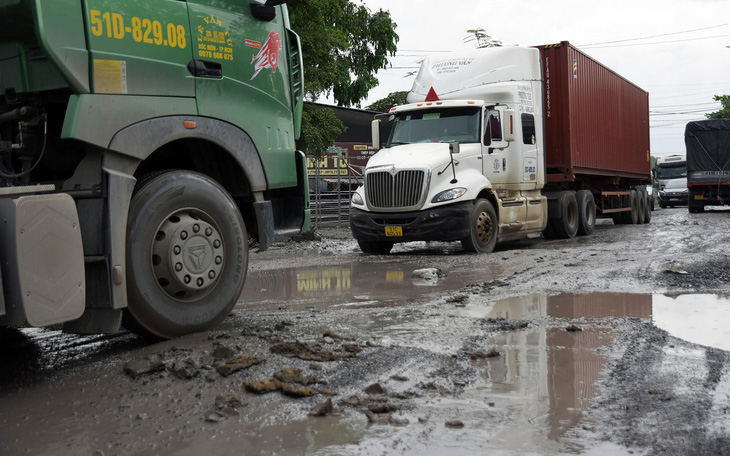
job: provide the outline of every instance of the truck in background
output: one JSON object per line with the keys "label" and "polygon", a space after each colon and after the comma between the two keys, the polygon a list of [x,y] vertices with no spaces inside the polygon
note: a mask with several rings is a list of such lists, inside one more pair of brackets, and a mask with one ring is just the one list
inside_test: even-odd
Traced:
{"label": "truck in background", "polygon": [[[368,160],[364,185],[352,196],[350,228],[364,253],[388,253],[396,242],[421,241],[460,241],[468,252],[491,252],[497,242],[544,235],[549,238],[566,238],[593,233],[597,217],[611,217],[615,223],[647,223],[651,216],[647,186],[651,182],[647,93],[565,42],[554,45],[535,47],[499,47],[444,54],[425,59],[408,98],[409,104],[392,108],[386,116],[394,124],[386,146]],[[373,129],[373,144],[379,144],[377,119]]]}
{"label": "truck in background", "polygon": [[663,190],[666,185],[670,180],[677,179],[685,179],[687,176],[687,163],[685,154],[674,154],[674,155],[656,158],[655,166],[652,172],[654,180],[654,185],[657,191]]}
{"label": "truck in background", "polygon": [[713,119],[701,121],[689,122],[685,130],[685,140],[687,164],[688,208],[690,213],[704,212],[705,206],[730,205],[730,119]]}
{"label": "truck in background", "polygon": [[235,0],[143,1],[79,0],[0,0],[0,220],[0,326],[46,326],[62,324],[64,331],[79,333],[111,333],[123,326],[141,334],[157,338],[169,338],[210,328],[222,320],[238,301],[246,277],[251,237],[263,251],[275,240],[297,234],[309,226],[309,206],[305,156],[294,148],[300,130],[303,95],[302,60],[298,36],[291,30],[285,0],[243,3]]}

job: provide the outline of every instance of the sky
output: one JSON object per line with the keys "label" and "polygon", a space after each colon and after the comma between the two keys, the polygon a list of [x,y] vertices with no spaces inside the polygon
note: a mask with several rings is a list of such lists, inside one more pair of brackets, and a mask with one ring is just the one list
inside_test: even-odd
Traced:
{"label": "sky", "polygon": [[390,60],[391,68],[378,72],[379,86],[373,89],[362,103],[363,108],[395,91],[410,90],[415,77],[407,74],[418,70],[419,62],[424,56],[447,51],[472,49],[475,44],[463,41],[469,36],[466,30],[481,28],[504,45],[542,45],[567,41],[594,59],[618,73],[650,94],[650,135],[652,156],[662,156],[685,152],[683,135],[686,122],[705,119],[704,113],[720,110],[721,104],[712,100],[714,95],[730,94],[730,0],[399,0],[351,0],[357,4],[363,4],[373,12],[383,9],[390,12],[399,36],[398,53]]}

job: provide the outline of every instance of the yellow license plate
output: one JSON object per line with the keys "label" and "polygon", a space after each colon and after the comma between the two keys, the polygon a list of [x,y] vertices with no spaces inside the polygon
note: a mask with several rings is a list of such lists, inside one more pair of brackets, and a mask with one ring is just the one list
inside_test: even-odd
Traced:
{"label": "yellow license plate", "polygon": [[385,229],[385,235],[388,237],[402,237],[403,235],[402,227],[400,226],[386,226]]}
{"label": "yellow license plate", "polygon": [[694,199],[697,200],[703,200],[704,198],[704,196],[702,195],[694,195]]}

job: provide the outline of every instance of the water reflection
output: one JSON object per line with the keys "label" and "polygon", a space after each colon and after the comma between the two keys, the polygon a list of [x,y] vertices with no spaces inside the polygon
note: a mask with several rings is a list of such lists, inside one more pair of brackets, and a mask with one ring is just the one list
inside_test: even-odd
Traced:
{"label": "water reflection", "polygon": [[325,266],[259,271],[249,274],[241,298],[248,303],[273,300],[315,299],[324,303],[340,303],[344,300],[365,300],[389,298],[393,297],[404,298],[456,289],[467,284],[487,280],[499,271],[453,271],[448,276],[434,277],[414,277],[414,271],[425,268],[417,264],[386,264],[374,262],[361,262],[343,266]]}
{"label": "water reflection", "polygon": [[686,294],[673,296],[654,295],[653,302],[654,306],[653,319],[655,325],[667,331],[672,335],[686,341],[730,351],[730,328],[727,324],[730,320],[730,298],[725,295],[697,294]]}
{"label": "water reflection", "polygon": [[[498,333],[494,341],[495,347],[504,347],[502,356],[481,362],[482,374],[487,387],[482,391],[487,397],[496,398],[502,406],[511,409],[516,418],[513,426],[507,427],[495,436],[500,448],[509,448],[516,451],[532,451],[544,438],[557,443],[577,424],[598,393],[596,383],[607,360],[598,349],[611,343],[612,327],[598,323],[603,317],[633,317],[650,319],[652,314],[652,294],[630,295],[606,293],[594,293],[583,295],[562,294],[557,296],[535,295],[496,301],[487,313],[486,317],[536,321],[544,317],[567,319],[565,326],[543,325],[531,325],[521,331],[506,331]],[[570,332],[564,329],[577,318],[589,324],[580,324],[582,331]]]}

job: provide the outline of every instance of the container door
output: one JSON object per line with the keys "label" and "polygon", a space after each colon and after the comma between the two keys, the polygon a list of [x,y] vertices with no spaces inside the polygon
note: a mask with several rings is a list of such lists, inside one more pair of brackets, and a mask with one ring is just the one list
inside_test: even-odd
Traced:
{"label": "container door", "polygon": [[251,3],[238,0],[188,0],[194,55],[193,65],[196,69],[196,91],[199,114],[224,120],[241,128],[249,134],[261,155],[271,185],[280,180],[279,185],[296,185],[296,175],[291,172],[294,168],[294,132],[289,71],[289,38],[286,27],[286,9],[275,6],[275,16],[270,20],[254,17]]}
{"label": "container door", "polygon": [[91,89],[93,93],[193,97],[195,93],[194,80],[187,68],[192,56],[187,3],[177,0],[130,0],[123,2],[112,0],[86,0],[86,29],[91,61]]}

